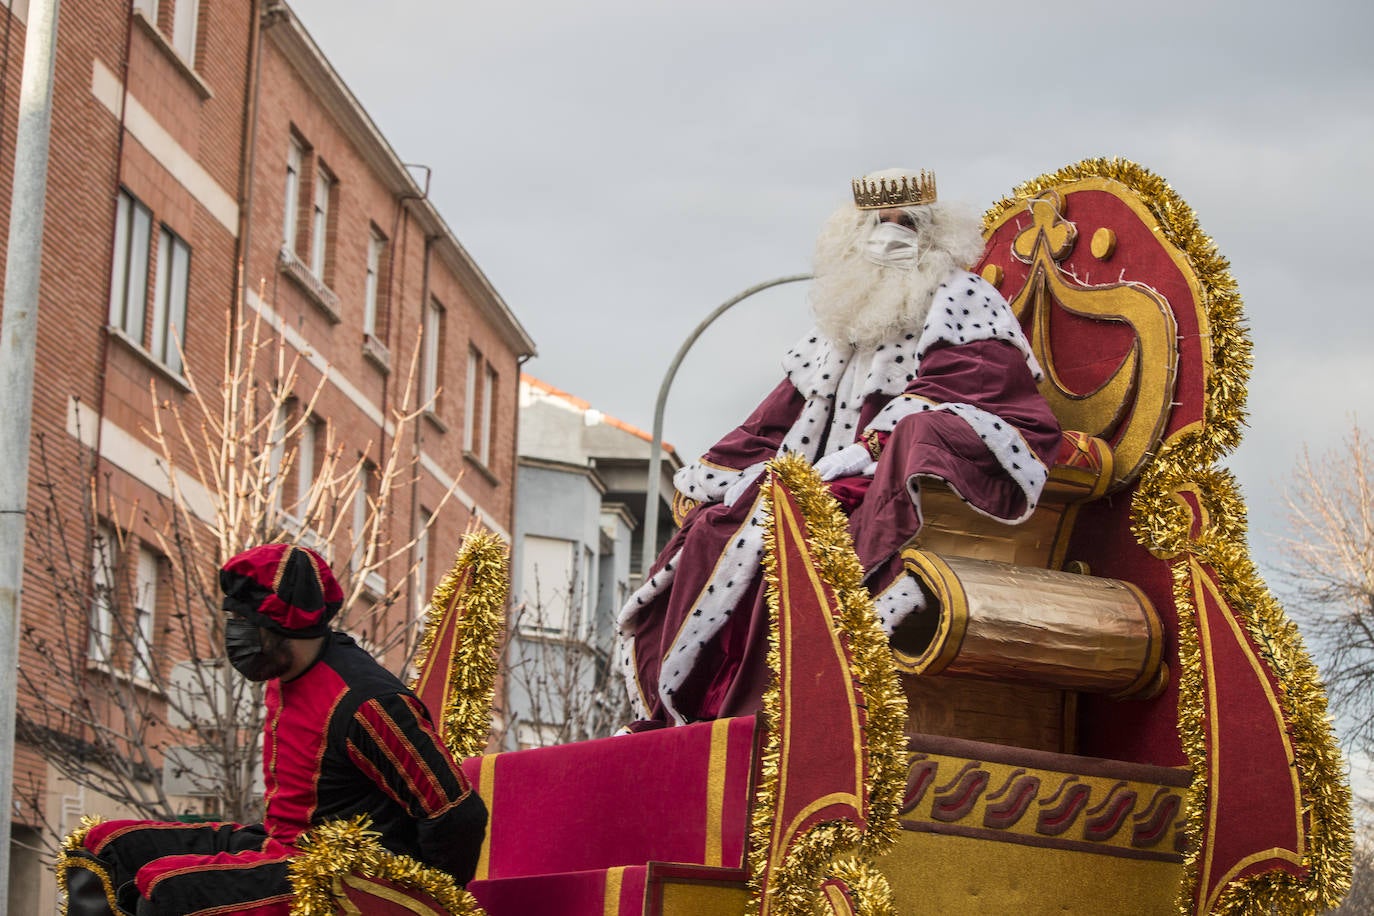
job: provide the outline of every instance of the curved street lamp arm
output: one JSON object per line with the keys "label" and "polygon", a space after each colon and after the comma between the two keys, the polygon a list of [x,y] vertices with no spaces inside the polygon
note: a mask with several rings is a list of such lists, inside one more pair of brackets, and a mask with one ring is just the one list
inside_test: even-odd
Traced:
{"label": "curved street lamp arm", "polygon": [[646,492],[645,528],[642,544],[642,575],[647,575],[657,552],[657,536],[659,501],[658,491],[662,457],[662,435],[663,417],[668,393],[677,371],[690,348],[707,328],[725,312],[745,299],[761,291],[776,286],[811,279],[811,274],[796,274],[769,280],[750,287],[718,306],[696,327],[681,345],[664,376],[658,392],[654,413]]}

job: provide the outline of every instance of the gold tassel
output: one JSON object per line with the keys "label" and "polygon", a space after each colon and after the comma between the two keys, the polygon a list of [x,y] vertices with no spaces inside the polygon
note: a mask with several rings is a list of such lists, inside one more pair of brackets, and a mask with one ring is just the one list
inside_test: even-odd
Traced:
{"label": "gold tassel", "polygon": [[[808,527],[808,544],[821,579],[834,590],[839,608],[836,626],[848,642],[854,675],[862,687],[867,711],[866,742],[869,758],[865,781],[868,829],[861,831],[847,820],[818,824],[797,839],[773,872],[769,908],[780,916],[799,916],[812,912],[820,886],[829,875],[855,877],[850,889],[860,900],[860,913],[885,914],[893,912],[890,888],[870,863],[861,876],[856,863],[885,852],[897,841],[898,811],[906,781],[905,696],[900,689],[887,639],[876,619],[871,598],[862,584],[863,570],[852,547],[846,516],[810,464],[799,455],[786,455],[769,463],[769,469],[796,500]],[[764,486],[765,583],[770,619],[768,662],[774,676],[762,702],[767,735],[761,758],[761,777],[752,814],[750,854],[751,889],[757,910],[762,910],[762,877],[769,864],[770,837],[778,799],[780,754],[779,589],[771,491]],[[847,850],[856,850],[860,858],[849,857],[837,865],[838,857]]]}
{"label": "gold tassel", "polygon": [[[465,536],[452,568],[433,591],[431,609],[447,609],[461,583],[468,581],[459,623],[460,633],[455,650],[456,657],[445,692],[446,702],[441,714],[441,733],[452,754],[459,760],[480,754],[486,748],[497,667],[496,654],[505,623],[505,609],[509,586],[506,544],[497,536],[486,532],[471,532]],[[431,613],[417,653],[416,670],[423,670],[434,646],[443,614]]]}

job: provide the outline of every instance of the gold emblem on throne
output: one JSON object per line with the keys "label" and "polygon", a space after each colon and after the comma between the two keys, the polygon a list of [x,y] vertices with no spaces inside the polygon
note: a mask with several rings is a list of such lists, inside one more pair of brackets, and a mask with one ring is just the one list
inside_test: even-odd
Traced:
{"label": "gold emblem on throne", "polygon": [[[1173,400],[1179,355],[1175,319],[1169,305],[1159,294],[1142,284],[1123,280],[1103,285],[1086,285],[1063,266],[1079,241],[1077,227],[1064,217],[1064,200],[1052,189],[1027,202],[1031,220],[1014,238],[1010,255],[1030,267],[1026,283],[1009,304],[1027,329],[1031,347],[1046,373],[1040,390],[1064,426],[1111,442],[1114,455],[1113,488],[1131,481],[1151,455],[1165,430]],[[1132,331],[1132,341],[1115,366],[1089,390],[1080,390],[1066,380],[1066,365],[1087,360],[1084,354],[1057,353],[1051,331],[1056,311],[1093,321],[1123,324]],[[1101,239],[1094,239],[1094,248],[1107,254]]]}

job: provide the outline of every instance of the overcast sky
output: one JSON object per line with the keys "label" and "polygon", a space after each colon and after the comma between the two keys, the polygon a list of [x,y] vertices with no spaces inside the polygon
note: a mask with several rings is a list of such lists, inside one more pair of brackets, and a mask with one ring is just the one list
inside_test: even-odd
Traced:
{"label": "overcast sky", "polygon": [[[582,0],[396,0],[382,8],[373,0],[294,0],[292,7],[403,159],[433,168],[431,194],[441,212],[537,342],[539,355],[526,370],[647,431],[662,375],[685,336],[717,304],[761,280],[806,271],[815,234],[857,174],[892,166],[936,169],[942,198],[964,200],[981,212],[1022,181],[1093,156],[1124,156],[1168,179],[1233,265],[1255,347],[1246,442],[1229,461],[1250,501],[1253,554],[1267,567],[1283,520],[1281,487],[1304,442],[1318,453],[1337,447],[1352,416],[1372,421],[1369,219],[1374,206],[1374,5],[1365,0],[1103,3],[826,3],[807,0]],[[803,286],[760,293],[726,315],[696,344],[673,385],[664,435],[689,460],[737,422],[780,377],[780,354],[808,325]]]}

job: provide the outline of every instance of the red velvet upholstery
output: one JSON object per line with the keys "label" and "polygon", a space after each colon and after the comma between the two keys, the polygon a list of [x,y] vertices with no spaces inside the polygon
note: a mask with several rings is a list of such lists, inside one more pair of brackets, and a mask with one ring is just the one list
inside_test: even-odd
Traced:
{"label": "red velvet upholstery", "polygon": [[467,887],[489,916],[520,916],[525,913],[543,916],[603,916],[607,913],[642,914],[648,866],[640,865],[611,870],[595,870],[476,881]]}
{"label": "red velvet upholstery", "polygon": [[463,767],[491,812],[488,841],[478,872],[478,879],[501,879],[642,865],[651,860],[737,868],[743,864],[754,768],[756,719],[747,717],[466,760]]}

